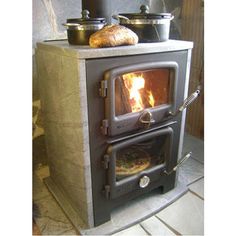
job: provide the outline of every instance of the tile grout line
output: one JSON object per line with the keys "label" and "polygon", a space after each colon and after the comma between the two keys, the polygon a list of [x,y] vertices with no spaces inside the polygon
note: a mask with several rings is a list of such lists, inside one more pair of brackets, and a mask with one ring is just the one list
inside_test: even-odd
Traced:
{"label": "tile grout line", "polygon": [[140,227],[147,233],[147,235],[151,236],[151,233],[146,229],[145,228],[141,223],[139,223]]}
{"label": "tile grout line", "polygon": [[189,188],[189,192],[191,192],[191,193],[199,198],[204,201],[204,198],[199,195],[191,190]]}
{"label": "tile grout line", "polygon": [[154,216],[159,220],[170,230],[176,235],[181,235],[179,236],[183,235],[181,234],[176,230],[169,225],[156,215]]}
{"label": "tile grout line", "polygon": [[204,175],[196,179],[192,182],[186,185],[188,186],[194,183],[195,183],[200,180],[204,178]]}
{"label": "tile grout line", "polygon": [[199,160],[194,158],[194,157],[191,158],[204,166],[204,162],[199,161]]}
{"label": "tile grout line", "polygon": [[201,176],[191,182],[185,185],[188,187],[190,187],[188,186],[198,181],[203,178],[204,178],[204,174],[203,176]]}

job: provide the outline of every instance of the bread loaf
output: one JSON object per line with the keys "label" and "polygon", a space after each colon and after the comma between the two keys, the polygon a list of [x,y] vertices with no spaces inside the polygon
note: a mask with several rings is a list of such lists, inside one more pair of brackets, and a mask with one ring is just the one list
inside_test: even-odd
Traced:
{"label": "bread loaf", "polygon": [[123,26],[119,25],[108,25],[91,35],[89,39],[89,45],[94,48],[109,47],[111,47],[123,45],[133,45],[138,43],[138,37],[134,32],[127,28]]}

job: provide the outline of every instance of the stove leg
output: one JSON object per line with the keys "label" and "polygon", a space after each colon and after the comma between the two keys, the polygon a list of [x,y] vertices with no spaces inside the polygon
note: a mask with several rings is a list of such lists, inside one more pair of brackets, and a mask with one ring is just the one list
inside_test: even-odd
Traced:
{"label": "stove leg", "polygon": [[94,220],[95,227],[107,222],[110,221],[111,217],[110,218],[111,212],[110,208],[109,210],[104,207],[104,209],[99,212],[96,212]]}
{"label": "stove leg", "polygon": [[171,190],[175,188],[176,185],[175,180],[175,174],[171,174],[173,175],[169,176],[168,181],[166,181],[162,188],[162,194],[164,194]]}

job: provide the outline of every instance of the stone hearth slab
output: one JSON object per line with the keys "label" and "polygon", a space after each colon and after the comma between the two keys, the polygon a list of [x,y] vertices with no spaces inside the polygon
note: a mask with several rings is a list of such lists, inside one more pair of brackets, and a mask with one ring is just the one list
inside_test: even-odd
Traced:
{"label": "stone hearth slab", "polygon": [[187,189],[186,185],[182,184],[183,183],[178,182],[176,188],[170,191],[165,194],[161,194],[157,191],[153,191],[141,197],[137,198],[114,210],[111,215],[111,220],[104,224],[94,228],[86,230],[79,230],[82,235],[109,235],[118,232],[138,223],[155,214],[175,201],[185,193],[189,190]]}
{"label": "stone hearth slab", "polygon": [[46,184],[50,191],[53,195],[56,200],[62,208],[64,212],[65,212],[67,216],[71,221],[77,230],[81,231],[81,228],[85,228],[86,226],[86,225],[83,221],[78,215],[71,205],[64,196],[62,192],[60,190],[54,183],[51,179],[52,178],[48,177],[44,179],[45,184]]}
{"label": "stone hearth slab", "polygon": [[81,235],[110,235],[116,233],[136,224],[152,216],[175,201],[188,191],[188,188],[182,183],[178,182],[176,187],[170,191],[165,194],[161,194],[157,189],[145,195],[135,199],[116,209],[112,212],[110,221],[104,224],[94,228],[88,229],[83,229],[84,225],[78,215],[69,204],[63,196],[59,189],[55,186],[49,177],[44,180],[46,184],[52,193],[57,193],[54,196],[58,202],[62,205],[68,206],[64,209],[63,209],[73,224],[75,228],[79,231]]}
{"label": "stone hearth slab", "polygon": [[179,171],[179,178],[180,182],[184,183],[184,184],[188,185],[200,179],[204,176],[204,165],[197,161],[191,158],[190,158],[180,166]]}

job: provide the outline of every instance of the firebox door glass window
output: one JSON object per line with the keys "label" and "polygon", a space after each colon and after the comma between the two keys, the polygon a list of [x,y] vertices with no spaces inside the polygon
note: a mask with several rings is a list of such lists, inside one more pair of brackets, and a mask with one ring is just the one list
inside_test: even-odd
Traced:
{"label": "firebox door glass window", "polygon": [[136,174],[140,172],[162,164],[167,160],[167,158],[169,147],[169,140],[168,135],[163,135],[137,143],[121,149],[116,152],[116,166],[115,170],[116,176],[116,181],[120,181],[120,180],[125,178]]}
{"label": "firebox door glass window", "polygon": [[173,74],[172,69],[168,68],[156,68],[158,69],[146,70],[123,74],[116,77],[115,82],[115,112],[116,116],[123,115],[129,113],[137,112],[141,111],[146,108],[150,108],[157,107],[164,104],[169,104],[171,99],[171,77]]}

